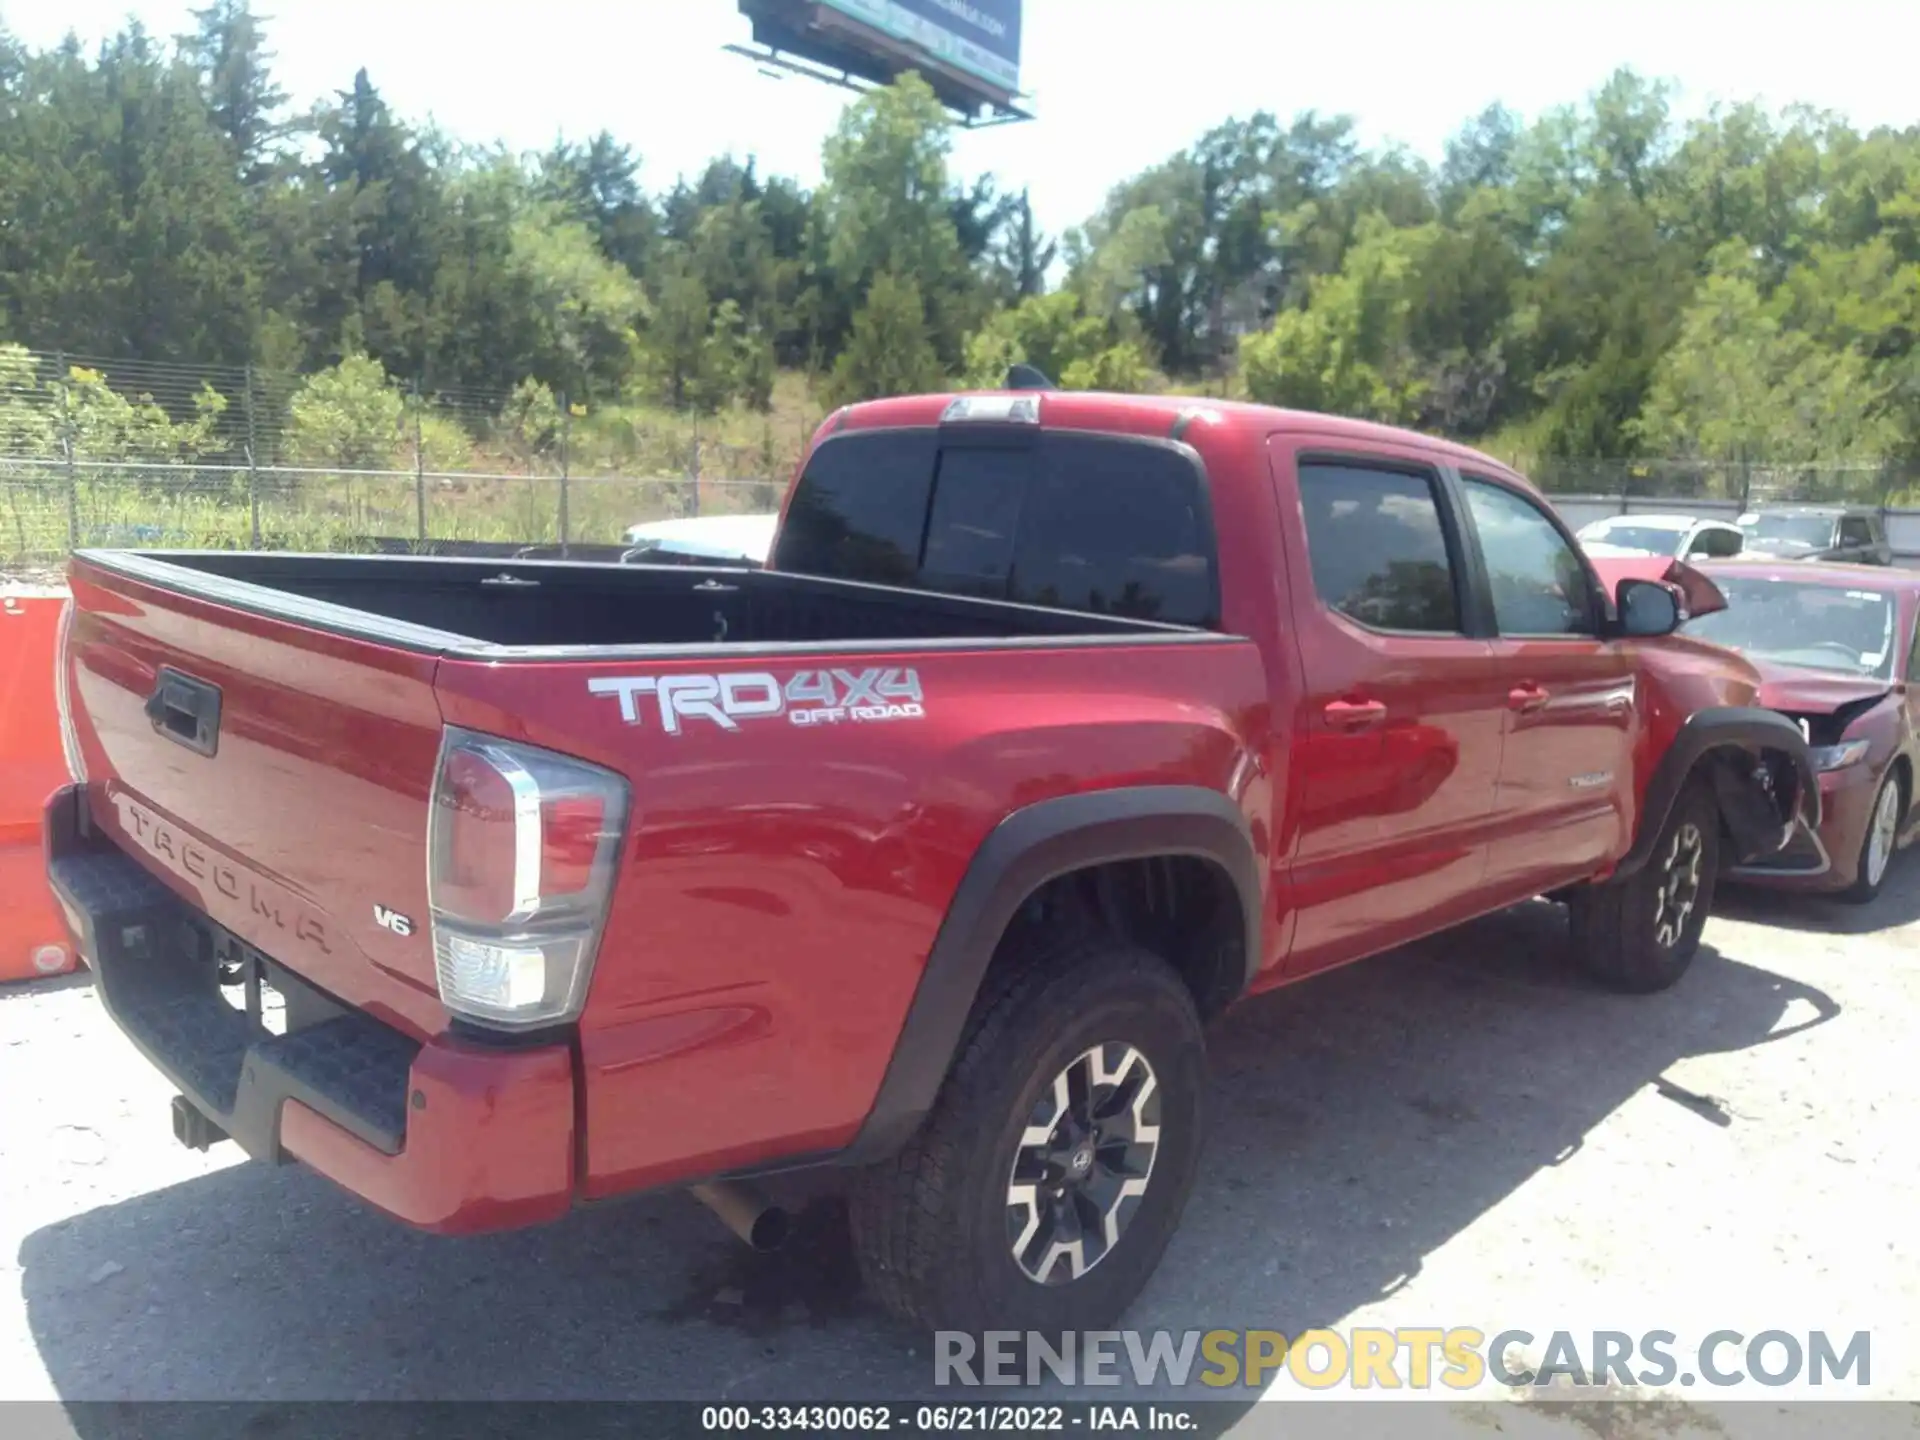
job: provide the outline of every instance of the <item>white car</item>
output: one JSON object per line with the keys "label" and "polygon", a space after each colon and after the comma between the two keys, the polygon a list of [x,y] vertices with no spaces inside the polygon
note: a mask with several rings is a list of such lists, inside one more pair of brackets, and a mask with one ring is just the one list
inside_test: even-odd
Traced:
{"label": "white car", "polygon": [[739,562],[763,566],[770,550],[778,520],[777,513],[694,517],[633,525],[625,532],[625,542],[633,551],[656,552],[664,556],[689,557],[722,563]]}
{"label": "white car", "polygon": [[1741,553],[1746,538],[1740,528],[1732,523],[1682,514],[1626,514],[1593,521],[1577,530],[1576,536],[1589,555],[1602,558],[1636,555],[1655,555],[1682,560],[1725,558]]}

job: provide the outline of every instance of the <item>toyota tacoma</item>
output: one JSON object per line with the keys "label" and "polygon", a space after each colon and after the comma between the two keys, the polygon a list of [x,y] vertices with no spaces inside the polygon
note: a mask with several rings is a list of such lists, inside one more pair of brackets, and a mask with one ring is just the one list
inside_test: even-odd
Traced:
{"label": "toyota tacoma", "polygon": [[58,691],[74,781],[48,807],[49,877],[112,1018],[178,1091],[171,1120],[182,1141],[306,1165],[403,1222],[443,1234],[526,1226],[641,1189],[690,1187],[747,1237],[776,1238],[752,1177],[807,1166],[842,1167],[862,1273],[890,1310],[927,1327],[1065,1330],[1110,1324],[1156,1267],[1201,1163],[1206,1023],[1233,1003],[1541,894],[1566,903],[1575,957],[1600,984],[1643,993],[1673,985],[1694,956],[1722,868],[1758,862],[1819,821],[1820,791],[1799,726],[1757,702],[1758,674],[1732,652],[1680,634],[1683,590],[1656,578],[1605,583],[1559,516],[1511,469],[1462,446],[1368,423],[1246,405],[1021,389],[858,403],[827,418],[795,474],[765,568],[217,552],[84,551],[74,556]]}

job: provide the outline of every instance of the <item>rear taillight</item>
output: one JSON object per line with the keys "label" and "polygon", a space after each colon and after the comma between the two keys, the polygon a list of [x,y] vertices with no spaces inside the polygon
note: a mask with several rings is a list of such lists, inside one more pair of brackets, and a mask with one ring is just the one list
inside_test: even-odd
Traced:
{"label": "rear taillight", "polygon": [[449,727],[443,743],[432,797],[428,864],[429,894],[438,989],[449,1011],[492,1027],[523,1029],[572,1020],[582,1007],[611,891],[628,802],[627,782],[610,771],[543,750]]}

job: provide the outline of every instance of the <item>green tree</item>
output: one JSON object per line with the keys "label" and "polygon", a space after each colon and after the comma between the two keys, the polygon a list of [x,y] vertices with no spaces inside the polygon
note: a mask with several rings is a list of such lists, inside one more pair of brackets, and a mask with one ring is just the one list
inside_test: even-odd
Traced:
{"label": "green tree", "polygon": [[319,120],[318,133],[324,148],[317,170],[325,186],[320,247],[330,272],[313,293],[321,331],[349,349],[356,335],[373,355],[415,375],[424,370],[429,342],[425,298],[433,286],[437,264],[435,245],[441,198],[437,175],[419,139],[394,116],[363,68]]}
{"label": "green tree", "polygon": [[498,437],[523,465],[530,466],[557,450],[565,422],[560,405],[552,390],[543,382],[527,377],[517,385],[503,407],[497,423]]}
{"label": "green tree", "polygon": [[532,353],[524,358],[533,374],[577,397],[614,391],[627,374],[639,343],[635,329],[644,316],[646,301],[640,285],[626,269],[607,257],[588,228],[551,204],[523,204],[511,225],[507,269],[531,319]]}
{"label": "green tree", "polygon": [[228,144],[240,180],[251,187],[264,183],[277,168],[274,146],[286,129],[279,115],[288,98],[271,77],[272,52],[267,50],[261,21],[253,14],[249,0],[214,0],[205,8],[191,11],[197,25],[193,33],[180,39],[180,53],[199,75],[209,118]]}
{"label": "green tree", "polygon": [[661,279],[641,346],[646,388],[676,409],[711,407],[716,389],[710,368],[714,354],[711,342],[713,306],[707,288],[683,256]]}
{"label": "green tree", "polygon": [[1132,326],[1086,312],[1078,292],[1064,291],[1032,297],[998,313],[967,341],[964,383],[973,388],[991,389],[1003,386],[1010,366],[1023,363],[1034,366],[1065,389],[1141,390],[1152,380],[1152,366]]}
{"label": "green tree", "polygon": [[829,403],[838,405],[866,399],[938,390],[946,380],[930,335],[919,289],[912,280],[884,272],[873,279],[865,303],[854,315],[849,341],[835,365],[827,387]]}
{"label": "green tree", "polygon": [[1655,366],[1672,340],[1692,287],[1693,275],[1684,250],[1661,234],[1653,213],[1618,185],[1608,185],[1576,199],[1550,253],[1526,287],[1527,360],[1534,393],[1544,412],[1539,418],[1546,450],[1554,455],[1606,458],[1635,453],[1633,423],[1645,400]]}
{"label": "green tree", "polygon": [[103,372],[78,365],[70,367],[64,381],[64,405],[74,452],[78,457],[158,463],[179,463],[201,458],[218,446],[218,425],[228,403],[224,396],[203,384],[193,398],[192,419],[176,422],[151,394],[125,395],[112,388]]}
{"label": "green tree", "polygon": [[1367,219],[1339,274],[1316,278],[1305,310],[1283,312],[1266,332],[1245,338],[1239,351],[1243,382],[1252,399],[1277,405],[1396,422],[1412,419],[1426,388],[1418,376],[1411,345],[1414,280],[1418,270],[1420,237],[1413,231],[1396,231],[1378,216]]}
{"label": "green tree", "polygon": [[1024,190],[1010,205],[995,261],[1009,297],[1016,301],[1038,296],[1045,290],[1048,273],[1059,254],[1058,243],[1047,238],[1038,227],[1028,190]]}
{"label": "green tree", "polygon": [[358,469],[384,469],[391,466],[401,439],[407,402],[378,361],[364,354],[351,354],[332,367],[307,379],[291,401],[288,454],[299,463]]}
{"label": "green tree", "polygon": [[0,293],[12,334],[33,346],[113,357],[238,364],[248,353],[259,288],[242,189],[189,66],[166,57],[139,26],[132,25],[104,45],[91,67],[73,44],[23,62],[0,130]]}
{"label": "green tree", "polygon": [[913,277],[914,305],[937,356],[957,360],[976,285],[954,223],[948,168],[951,122],[930,86],[911,71],[889,86],[877,89],[850,104],[823,150],[824,181],[814,207],[824,244],[824,258],[837,293],[851,309],[860,296],[871,313],[882,276]]}
{"label": "green tree", "polygon": [[1869,361],[1854,349],[1822,347],[1812,335],[1784,327],[1762,297],[1753,258],[1736,242],[1724,247],[1681,322],[1677,339],[1658,364],[1644,410],[1631,426],[1646,448],[1657,454],[1728,460],[1800,463],[1881,461],[1895,450],[1900,438],[1887,387],[1876,384]]}
{"label": "green tree", "polygon": [[601,131],[583,145],[559,142],[536,162],[536,180],[539,197],[562,205],[569,217],[588,225],[606,256],[637,276],[644,275],[657,240],[659,220],[638,182],[639,162],[629,147],[618,142],[609,132]]}

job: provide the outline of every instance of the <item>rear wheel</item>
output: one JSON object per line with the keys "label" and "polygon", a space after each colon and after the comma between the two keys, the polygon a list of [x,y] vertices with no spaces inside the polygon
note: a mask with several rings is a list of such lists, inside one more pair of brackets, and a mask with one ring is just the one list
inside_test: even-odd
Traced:
{"label": "rear wheel", "polygon": [[1853,903],[1869,903],[1880,893],[1897,847],[1901,820],[1905,809],[1905,791],[1900,770],[1892,769],[1884,778],[1876,795],[1858,857],[1854,884],[1840,893],[1840,898]]}
{"label": "rear wheel", "polygon": [[1702,783],[1690,783],[1678,798],[1646,865],[1626,878],[1586,888],[1569,897],[1574,957],[1586,972],[1610,988],[1637,993],[1660,991],[1676,983],[1692,962],[1711,906],[1719,863],[1719,813],[1711,794]]}
{"label": "rear wheel", "polygon": [[925,1125],[899,1155],[859,1176],[849,1206],[856,1251],[868,1288],[895,1316],[930,1329],[1101,1329],[1116,1320],[1150,1277],[1181,1214],[1197,1168],[1203,1115],[1204,1039],[1191,995],[1167,965],[1151,954],[1111,939],[1079,940],[1024,958],[983,995],[953,1068]]}

